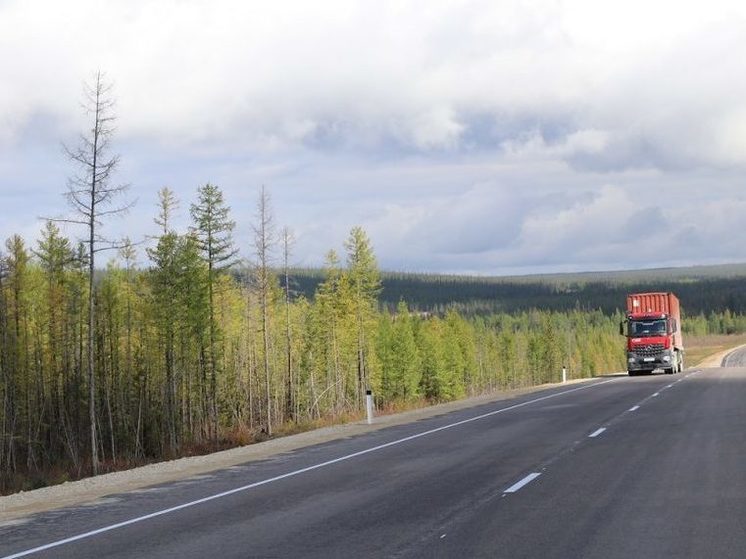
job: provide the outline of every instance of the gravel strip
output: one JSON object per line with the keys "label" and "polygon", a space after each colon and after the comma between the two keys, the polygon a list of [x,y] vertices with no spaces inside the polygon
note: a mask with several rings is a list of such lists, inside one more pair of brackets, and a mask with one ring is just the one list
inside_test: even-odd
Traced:
{"label": "gravel strip", "polygon": [[696,366],[703,368],[716,368],[721,367],[722,362],[725,357],[730,353],[742,348],[746,347],[746,344],[742,345],[725,350],[710,356],[706,358]]}
{"label": "gravel strip", "polygon": [[[17,520],[32,514],[70,506],[89,504],[112,494],[116,494],[173,481],[181,480],[253,461],[266,459],[273,456],[309,446],[366,433],[388,427],[408,423],[458,410],[507,399],[558,385],[548,384],[539,386],[500,392],[378,417],[369,426],[365,421],[327,427],[201,456],[189,457],[157,463],[30,491],[22,492],[0,498],[0,526],[14,524]],[[592,379],[569,380],[567,384],[585,382]]]}

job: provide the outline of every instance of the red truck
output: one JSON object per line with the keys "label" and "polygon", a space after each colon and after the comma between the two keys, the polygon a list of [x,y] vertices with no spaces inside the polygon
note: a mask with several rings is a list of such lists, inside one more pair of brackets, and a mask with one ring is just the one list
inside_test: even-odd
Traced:
{"label": "red truck", "polygon": [[684,350],[681,329],[680,304],[678,299],[673,293],[657,292],[632,294],[627,296],[627,305],[626,320],[620,324],[620,334],[627,336],[627,363],[628,375],[633,376],[642,373],[649,373],[658,368],[669,374],[680,372],[684,369]]}

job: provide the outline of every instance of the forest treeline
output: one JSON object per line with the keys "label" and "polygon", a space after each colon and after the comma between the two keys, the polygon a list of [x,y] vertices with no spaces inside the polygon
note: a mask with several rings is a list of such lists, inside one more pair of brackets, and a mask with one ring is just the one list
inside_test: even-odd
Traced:
{"label": "forest treeline", "polygon": [[90,406],[93,402],[96,452],[103,471],[258,440],[285,431],[358,416],[363,407],[365,389],[372,388],[379,410],[422,400],[440,402],[499,389],[556,381],[564,364],[575,378],[622,368],[624,355],[617,331],[618,316],[579,310],[556,312],[534,310],[469,318],[451,309],[441,314],[413,312],[403,300],[392,311],[380,305],[381,280],[371,243],[362,228],[352,228],[341,256],[330,250],[323,278],[310,298],[294,292],[287,267],[291,247],[287,236],[270,235],[271,216],[263,194],[260,201],[252,266],[239,265],[230,234],[233,225],[219,189],[209,183],[198,190],[198,200],[189,207],[193,226],[180,233],[171,228],[171,216],[177,203],[171,190],[161,190],[157,232],[140,265],[136,247],[126,243],[104,269],[98,270],[93,285],[95,354],[93,392],[87,374],[89,321],[87,267],[89,263],[84,244],[74,245],[51,220],[45,224],[38,243],[30,247],[19,235],[8,239],[0,256],[0,422],[0,484],[5,492],[91,473]]}
{"label": "forest treeline", "polygon": [[[746,271],[743,266],[734,265],[730,267],[703,267],[683,269],[595,274],[562,274],[515,277],[489,277],[383,272],[381,276],[384,289],[381,298],[382,305],[394,310],[399,300],[404,299],[414,308],[421,311],[440,312],[453,309],[464,315],[486,315],[503,312],[514,313],[536,308],[558,311],[599,309],[608,315],[623,310],[627,294],[637,292],[674,291],[682,301],[686,316],[717,314],[728,312],[738,315],[746,314]],[[290,275],[301,293],[311,296],[323,278],[323,270],[293,269]],[[721,277],[711,275],[722,272]]]}

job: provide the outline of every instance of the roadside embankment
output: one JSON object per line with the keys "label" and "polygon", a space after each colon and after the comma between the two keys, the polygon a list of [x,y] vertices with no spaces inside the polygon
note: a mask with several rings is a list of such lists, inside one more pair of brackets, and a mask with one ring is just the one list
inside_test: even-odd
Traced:
{"label": "roadside embankment", "polygon": [[[364,421],[332,426],[283,437],[202,456],[187,457],[93,477],[81,480],[0,497],[0,526],[4,523],[13,523],[24,516],[64,507],[91,504],[106,496],[188,478],[249,462],[260,460],[306,447],[338,439],[352,437],[388,427],[409,423],[458,410],[507,399],[555,386],[559,384],[546,384],[537,386],[493,393],[393,414],[376,417],[370,426]],[[569,380],[567,384],[585,382],[592,379]]]}

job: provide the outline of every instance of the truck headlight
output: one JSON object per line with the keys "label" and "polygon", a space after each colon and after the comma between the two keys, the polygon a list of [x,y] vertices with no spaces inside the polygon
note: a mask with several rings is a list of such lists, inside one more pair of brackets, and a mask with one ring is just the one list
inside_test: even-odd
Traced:
{"label": "truck headlight", "polygon": [[666,355],[667,356],[663,356],[663,358],[662,358],[664,362],[670,362],[671,358],[670,356]]}

